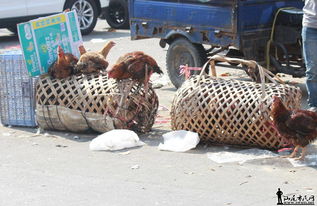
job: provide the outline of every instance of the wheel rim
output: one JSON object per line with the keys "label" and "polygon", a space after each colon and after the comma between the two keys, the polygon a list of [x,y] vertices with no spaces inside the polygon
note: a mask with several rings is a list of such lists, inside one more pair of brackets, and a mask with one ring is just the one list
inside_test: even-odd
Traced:
{"label": "wheel rim", "polygon": [[82,30],[86,29],[90,27],[94,20],[94,11],[92,6],[88,1],[82,0],[78,0],[80,1],[76,1],[72,7],[72,10],[76,10],[78,16],[78,20],[80,25],[80,29]]}
{"label": "wheel rim", "polygon": [[113,22],[117,24],[123,24],[125,20],[125,15],[124,8],[119,4],[113,3],[115,4],[112,4],[109,10],[109,16],[112,22]]}

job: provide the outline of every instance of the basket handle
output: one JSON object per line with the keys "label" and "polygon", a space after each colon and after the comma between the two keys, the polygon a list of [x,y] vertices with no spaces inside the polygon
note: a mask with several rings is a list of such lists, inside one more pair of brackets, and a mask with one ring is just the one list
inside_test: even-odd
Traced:
{"label": "basket handle", "polygon": [[[251,60],[247,60],[236,58],[232,58],[226,57],[219,55],[215,55],[208,59],[208,60],[203,66],[203,68],[200,73],[198,79],[195,86],[198,86],[202,76],[205,72],[208,65],[209,63],[211,74],[211,76],[216,77],[217,77],[216,71],[215,62],[216,61],[224,62],[241,64],[253,69],[258,69],[260,77],[261,82],[261,87],[262,93],[261,98],[264,99],[265,97],[265,78],[266,78],[271,82],[276,84],[280,83],[285,84],[283,80],[282,80],[271,72],[260,65],[255,61]],[[277,80],[277,81],[273,78],[274,76]]]}

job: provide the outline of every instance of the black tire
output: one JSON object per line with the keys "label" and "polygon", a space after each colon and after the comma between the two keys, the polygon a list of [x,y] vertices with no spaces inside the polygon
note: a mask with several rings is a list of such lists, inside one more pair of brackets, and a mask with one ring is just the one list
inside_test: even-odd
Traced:
{"label": "black tire", "polygon": [[107,23],[113,28],[118,29],[127,29],[130,27],[129,23],[129,19],[128,2],[125,0],[111,0],[109,6],[105,15]]}
{"label": "black tire", "polygon": [[[185,79],[184,75],[180,75],[180,73],[179,66],[188,64],[188,66],[198,67],[203,66],[203,65],[206,61],[207,58],[205,50],[203,46],[199,44],[194,44],[184,38],[181,38],[174,40],[170,45],[168,49],[166,58],[167,70],[170,79],[173,84],[176,88],[179,88],[185,80]],[[191,74],[196,74],[200,72],[201,71],[192,71]]]}
{"label": "black tire", "polygon": [[96,24],[99,14],[98,15],[98,10],[96,4],[94,0],[82,0],[84,1],[76,0],[68,0],[65,5],[65,9],[69,8],[69,9],[77,11],[78,19],[80,27],[81,32],[84,36],[92,32]]}
{"label": "black tire", "polygon": [[18,34],[17,25],[13,26],[7,27],[8,30],[16,35]]}

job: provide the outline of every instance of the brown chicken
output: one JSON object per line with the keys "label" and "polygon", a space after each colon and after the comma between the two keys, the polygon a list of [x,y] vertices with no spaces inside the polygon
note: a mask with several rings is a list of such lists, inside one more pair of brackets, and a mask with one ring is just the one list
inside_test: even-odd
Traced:
{"label": "brown chicken", "polygon": [[317,113],[305,110],[288,110],[284,105],[279,97],[275,96],[273,98],[273,102],[271,110],[271,116],[273,120],[273,125],[277,130],[280,136],[281,136],[292,141],[295,147],[294,151],[287,157],[294,158],[297,153],[299,148],[302,147],[302,153],[298,160],[304,160],[307,150],[306,146],[317,138]]}
{"label": "brown chicken", "polygon": [[[140,87],[143,82],[144,86],[144,96],[147,100],[148,90],[148,85],[151,75],[155,72],[161,74],[163,73],[154,59],[140,51],[133,52],[128,53],[120,57],[116,63],[111,69],[107,70],[109,78],[113,78],[118,80],[131,79],[140,83],[139,85]],[[127,97],[134,84],[129,84],[123,81],[119,89],[122,94],[121,98],[114,116],[118,118],[119,109],[123,107],[124,101]],[[126,117],[120,117],[120,119],[126,119]]]}
{"label": "brown chicken", "polygon": [[106,60],[106,58],[110,50],[115,44],[113,41],[109,41],[100,52],[86,52],[85,48],[82,46],[78,47],[81,55],[77,64],[75,68],[75,74],[88,74],[103,71],[108,67],[108,63]]}
{"label": "brown chicken", "polygon": [[110,69],[108,71],[108,76],[109,78],[113,78],[119,80],[131,78],[134,80],[136,80],[141,83],[145,83],[149,82],[151,75],[155,72],[159,74],[163,73],[154,59],[140,51],[138,51],[134,52],[128,53],[123,56],[119,58],[115,65]]}
{"label": "brown chicken", "polygon": [[74,70],[74,67],[78,61],[78,58],[72,54],[70,53],[65,53],[60,45],[59,47],[58,45],[57,51],[58,57],[57,55],[57,60],[49,67],[48,72],[50,76],[54,78],[61,79],[66,78],[72,75]]}

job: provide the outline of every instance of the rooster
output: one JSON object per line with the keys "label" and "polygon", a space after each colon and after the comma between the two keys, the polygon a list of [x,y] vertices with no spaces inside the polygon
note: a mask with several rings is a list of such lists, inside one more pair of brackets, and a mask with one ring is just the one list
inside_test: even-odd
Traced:
{"label": "rooster", "polygon": [[58,57],[57,55],[57,60],[49,67],[48,72],[51,77],[59,79],[67,78],[73,74],[74,67],[78,61],[78,58],[72,54],[70,53],[65,53],[60,45],[59,47],[58,45],[57,51]]}
{"label": "rooster", "polygon": [[148,55],[147,55],[140,51],[138,51],[134,52],[128,53],[123,56],[119,58],[115,65],[110,69],[106,72],[108,72],[108,76],[109,78],[113,78],[119,80],[131,78],[131,79],[136,80],[141,83],[148,83],[151,76],[154,72],[160,74],[164,73],[162,71],[154,59]]}
{"label": "rooster", "polygon": [[[144,84],[144,95],[146,100],[147,98],[148,89],[149,85],[148,85],[151,75],[155,72],[161,74],[163,73],[155,60],[151,56],[147,55],[140,51],[136,51],[134,52],[128,53],[122,56],[118,59],[116,63],[111,69],[107,70],[108,77],[113,79],[120,80],[131,79],[139,83],[139,88],[142,83]],[[134,84],[127,84],[123,80],[123,82],[119,88],[121,94],[123,94],[120,99],[118,108],[114,115],[116,117],[119,111],[119,108],[122,108],[123,101],[125,100],[127,96],[130,92]]]}
{"label": "rooster", "polygon": [[103,71],[108,67],[108,63],[106,60],[106,58],[110,50],[116,44],[112,41],[109,41],[100,52],[87,52],[84,47],[83,45],[79,46],[79,50],[81,55],[77,64],[75,68],[75,74],[88,74]]}
{"label": "rooster", "polygon": [[284,105],[279,97],[275,96],[273,98],[273,103],[271,109],[271,116],[273,120],[273,125],[277,130],[280,136],[281,136],[292,141],[295,147],[294,151],[287,157],[291,158],[295,157],[300,147],[302,147],[302,153],[300,157],[295,159],[300,160],[304,160],[307,150],[306,146],[317,138],[317,113],[305,110],[288,110]]}

